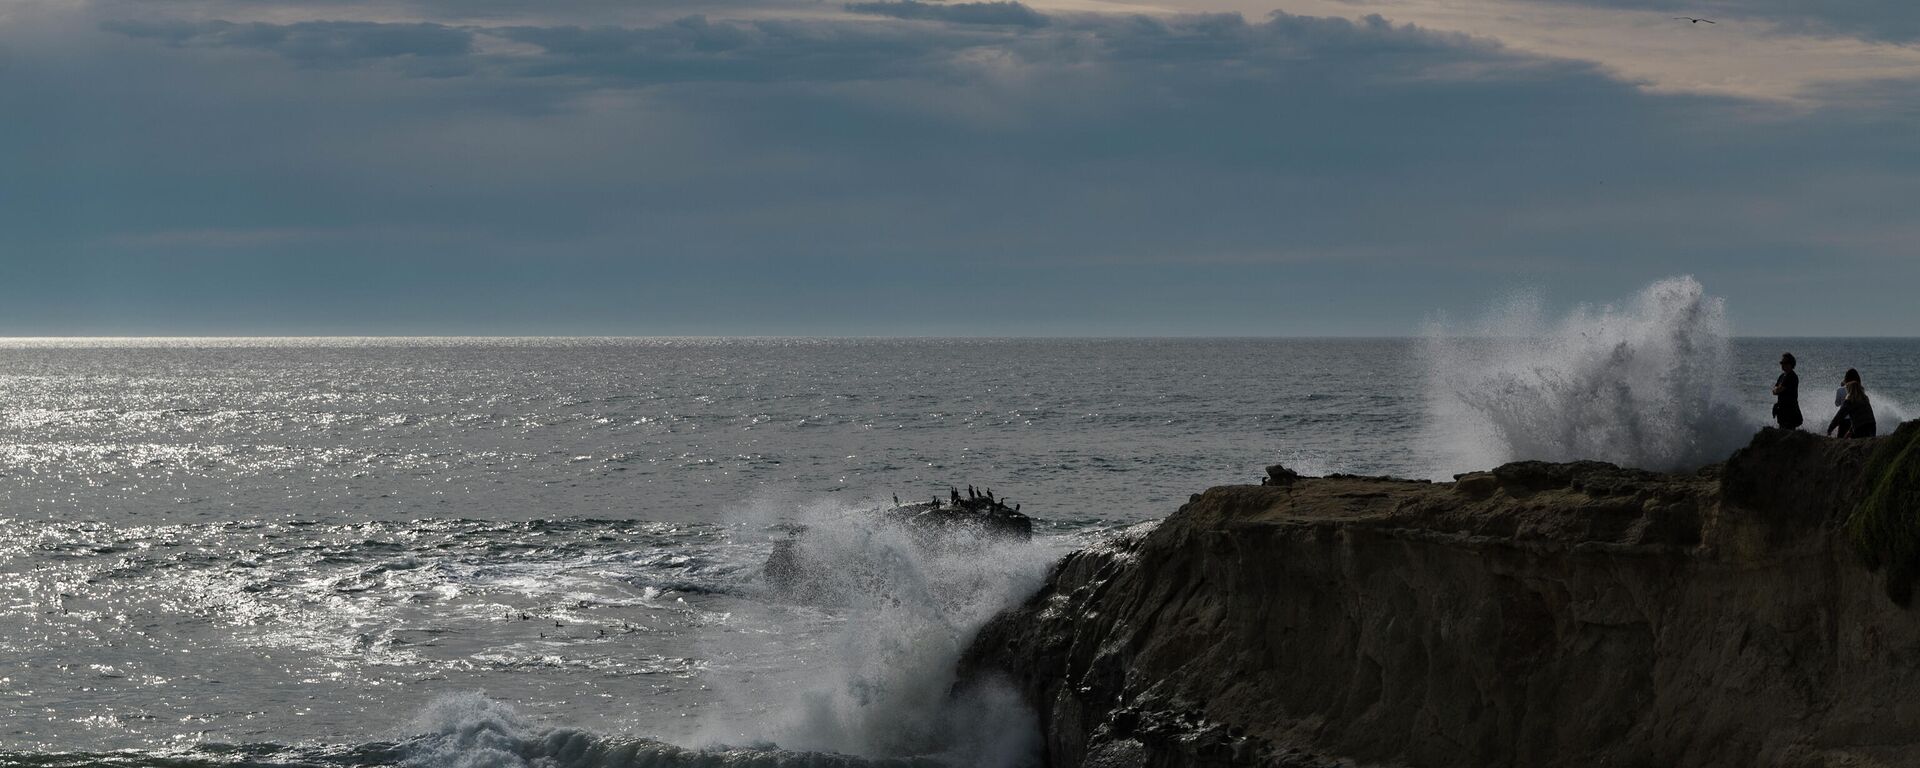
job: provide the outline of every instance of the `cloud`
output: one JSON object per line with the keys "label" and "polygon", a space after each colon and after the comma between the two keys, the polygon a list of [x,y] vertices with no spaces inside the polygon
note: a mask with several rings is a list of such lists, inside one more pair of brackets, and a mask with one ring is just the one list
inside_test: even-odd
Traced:
{"label": "cloud", "polygon": [[1035,28],[1045,26],[1049,23],[1048,17],[1019,2],[971,2],[949,3],[906,0],[902,2],[857,2],[844,5],[849,12],[907,19],[930,20],[958,23],[1024,27]]}
{"label": "cloud", "polygon": [[[651,24],[697,14],[722,16],[817,15],[821,6],[817,0],[607,0],[380,0],[271,0],[87,0],[98,15],[117,18],[223,19],[236,22],[286,23],[297,20],[384,22],[413,21],[459,26],[531,26],[600,25],[627,26]],[[41,0],[14,0],[18,2],[37,2]]]}
{"label": "cloud", "polygon": [[109,20],[102,23],[103,29],[136,38],[156,40],[177,46],[244,48],[271,51],[297,62],[309,64],[342,64],[359,61],[400,57],[455,57],[472,53],[472,34],[468,31],[430,23],[384,23],[341,21],[309,21],[286,24],[236,23],[221,20],[199,21],[163,21]]}
{"label": "cloud", "polygon": [[[1321,63],[1351,58],[1363,64],[1351,74],[1427,78],[1532,76],[1544,67],[1565,71],[1585,69],[1577,63],[1552,63],[1502,52],[1497,44],[1457,34],[1436,33],[1372,16],[1356,21],[1277,14],[1255,24],[1236,14],[1201,14],[1167,17],[1082,14],[1050,20],[1017,3],[940,4],[908,2],[851,4],[850,11],[909,19],[928,18],[959,22],[959,26],[928,28],[920,25],[809,20],[721,20],[695,15],[653,25],[624,27],[522,26],[459,28],[427,23],[309,22],[287,24],[210,22],[107,22],[102,29],[177,46],[245,48],[269,51],[297,62],[341,64],[404,56],[466,57],[476,71],[498,77],[583,78],[607,86],[729,81],[761,82],[885,80],[929,76],[970,76],[983,54],[1026,68],[1125,66],[1135,62],[1174,66],[1224,65],[1219,74],[1248,79],[1326,75]],[[475,50],[476,34],[534,47],[537,53],[495,54]],[[1033,29],[1051,24],[1051,35],[1031,36],[1004,27]]]}
{"label": "cloud", "polygon": [[[1598,0],[1289,0],[1288,9],[1297,14],[1357,17],[1368,12],[1428,29],[1460,32],[1497,40],[1514,51],[1540,57],[1588,61],[1647,91],[1730,96],[1804,108],[1831,105],[1833,88],[1861,81],[1920,78],[1920,48],[1889,41],[1860,30],[1858,36],[1837,31],[1835,25],[1795,21],[1782,13],[1789,8],[1778,3],[1760,2],[1756,13],[1744,12],[1744,7],[1720,7],[1728,13],[1710,13],[1689,2],[1685,8],[1660,0],[1633,0],[1617,3]],[[1174,8],[1215,9],[1238,6],[1265,8],[1253,0],[1169,0]],[[1876,15],[1896,19],[1920,16],[1920,6],[1876,9]],[[1718,18],[1718,24],[1688,24],[1674,16],[1705,14]],[[1827,4],[1805,4],[1810,13],[1824,12]]]}
{"label": "cloud", "polygon": [[[1610,298],[1681,265],[1742,306],[1766,307],[1764,332],[1864,331],[1907,304],[1898,287],[1920,278],[1905,201],[1920,195],[1920,162],[1905,139],[1919,121],[1891,81],[1827,109],[1789,111],[1738,99],[1650,93],[1589,63],[1526,54],[1491,40],[1365,17],[1052,14],[1041,28],[850,15],[728,19],[700,16],[622,25],[229,21],[100,18],[65,9],[45,22],[0,24],[10,64],[0,70],[0,199],[0,329],[85,327],[88,306],[140,317],[239,323],[258,310],[289,329],[338,319],[338,297],[350,295],[360,330],[683,332],[1405,332],[1426,313],[1514,280],[1572,287],[1569,298]],[[932,310],[950,285],[980,286],[981,312]],[[1799,300],[1824,279],[1850,297],[1844,306]]]}
{"label": "cloud", "polygon": [[944,51],[985,42],[979,39],[947,35],[932,36],[893,27],[793,20],[729,21],[693,16],[658,25],[637,27],[509,27],[490,30],[490,34],[540,48],[542,55],[495,60],[505,75],[546,77],[567,76],[591,78],[605,83],[648,84],[718,81],[754,82],[859,80],[904,77]]}
{"label": "cloud", "polygon": [[1797,0],[1546,0],[1552,2],[1618,9],[1632,9],[1714,19],[1720,22],[1736,20],[1764,20],[1778,24],[1781,32],[1793,34],[1838,35],[1871,40],[1906,42],[1920,40],[1920,6],[1903,0],[1830,0],[1810,3]]}

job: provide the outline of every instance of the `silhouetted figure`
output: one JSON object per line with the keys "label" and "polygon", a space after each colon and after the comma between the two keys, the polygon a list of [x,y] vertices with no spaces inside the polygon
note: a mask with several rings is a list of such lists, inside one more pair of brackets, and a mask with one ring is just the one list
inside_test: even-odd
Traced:
{"label": "silhouetted figure", "polygon": [[1790,353],[1784,353],[1779,362],[1782,371],[1771,391],[1777,398],[1773,410],[1773,415],[1781,429],[1797,429],[1804,421],[1798,402],[1798,378],[1794,370],[1796,363],[1794,356]]}
{"label": "silhouetted figure", "polygon": [[951,500],[954,505],[958,505],[961,500],[959,493],[957,489],[950,488],[950,494]]}
{"label": "silhouetted figure", "polygon": [[1860,376],[1856,369],[1851,368],[1846,371],[1840,384],[1836,390],[1834,398],[1834,406],[1837,408],[1842,406],[1847,394],[1846,384],[1849,382],[1861,382]]}
{"label": "silhouetted figure", "polygon": [[1712,20],[1703,18],[1687,17],[1683,16],[1681,17],[1672,17],[1677,20],[1687,20],[1694,24],[1703,23],[1715,24],[1716,22]]}
{"label": "silhouetted figure", "polygon": [[901,504],[899,498],[897,494],[893,494],[892,499],[895,507],[899,507]]}
{"label": "silhouetted figure", "polygon": [[985,493],[986,498],[990,503],[994,501],[994,495],[991,489],[987,489]]}
{"label": "silhouetted figure", "polygon": [[1862,438],[1875,436],[1876,424],[1870,402],[1860,381],[1848,381],[1844,387],[1846,395],[1839,409],[1827,429],[1828,434],[1836,434],[1842,438]]}

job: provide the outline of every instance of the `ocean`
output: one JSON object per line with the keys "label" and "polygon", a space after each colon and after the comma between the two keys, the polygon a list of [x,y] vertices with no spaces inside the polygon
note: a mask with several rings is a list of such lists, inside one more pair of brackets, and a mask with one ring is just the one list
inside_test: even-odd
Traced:
{"label": "ocean", "polygon": [[[1257,482],[1266,466],[1438,479],[1512,457],[1593,458],[1680,469],[1722,456],[1766,422],[1779,352],[1796,353],[1809,430],[1824,426],[1842,369],[1860,368],[1886,432],[1920,400],[1920,339],[1728,339],[1718,322],[1666,318],[1654,307],[1559,323],[1505,340],[1387,339],[57,339],[0,342],[0,765],[1032,765],[1035,727],[1015,697],[989,688],[953,697],[952,663],[982,621],[1034,591],[1057,556],[1118,529],[1163,517],[1208,485]],[[1032,542],[978,541],[932,550],[875,519],[874,509],[987,487],[1037,520]],[[774,544],[802,526],[829,588],[802,600],[770,587],[760,570]]]}

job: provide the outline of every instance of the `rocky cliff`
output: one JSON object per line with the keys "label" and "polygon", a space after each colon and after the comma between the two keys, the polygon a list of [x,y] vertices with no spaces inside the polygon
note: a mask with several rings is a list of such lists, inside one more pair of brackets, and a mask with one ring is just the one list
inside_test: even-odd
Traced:
{"label": "rocky cliff", "polygon": [[1890,444],[1914,445],[1920,423],[1909,423],[1892,439],[1844,441],[1767,429],[1725,463],[1690,474],[1656,474],[1595,463],[1517,463],[1443,484],[1340,476],[1303,480],[1275,470],[1271,485],[1219,487],[1198,495],[1171,517],[1065,558],[1040,594],[986,626],[963,662],[963,678],[1009,677],[1041,714],[1049,766],[1297,766],[1345,763],[1429,766],[1920,766],[1920,614],[1898,604],[1864,563],[1856,511],[1875,490]]}

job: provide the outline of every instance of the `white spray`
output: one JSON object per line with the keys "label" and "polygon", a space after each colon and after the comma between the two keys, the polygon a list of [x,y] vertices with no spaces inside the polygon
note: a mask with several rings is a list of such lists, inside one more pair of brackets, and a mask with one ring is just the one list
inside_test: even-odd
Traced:
{"label": "white spray", "polygon": [[1483,468],[1518,459],[1560,461],[1591,459],[1661,470],[1686,469],[1723,458],[1747,439],[1758,421],[1741,413],[1733,392],[1729,329],[1723,300],[1708,296],[1695,278],[1684,276],[1655,282],[1624,306],[1582,307],[1555,324],[1543,320],[1537,299],[1523,298],[1510,302],[1466,334],[1436,322],[1426,334],[1430,442],[1441,458],[1442,475]]}
{"label": "white spray", "polygon": [[393,745],[373,745],[357,754],[355,764],[398,764],[404,768],[921,768],[927,761],[869,761],[842,755],[746,749],[694,751],[651,739],[609,737],[575,729],[539,727],[525,719],[510,706],[474,693],[438,698],[415,722],[411,731],[418,734]]}
{"label": "white spray", "polygon": [[1035,717],[1011,688],[987,684],[954,696],[956,663],[979,628],[994,615],[1036,591],[1064,542],[1024,541],[977,532],[953,531],[931,539],[903,525],[881,522],[871,510],[834,502],[803,505],[793,519],[807,528],[794,542],[805,571],[801,599],[833,617],[836,623],[816,653],[809,653],[807,674],[771,685],[731,691],[731,699],[753,701],[764,716],[751,722],[711,722],[706,737],[710,742],[777,744],[781,749],[827,751],[876,758],[933,756],[948,764],[987,767],[1030,765],[1037,761],[1038,739]]}

